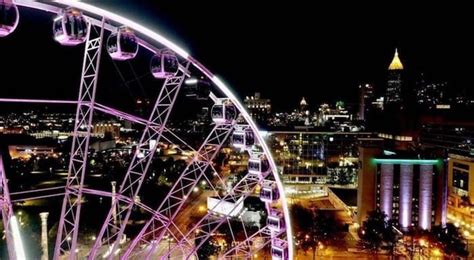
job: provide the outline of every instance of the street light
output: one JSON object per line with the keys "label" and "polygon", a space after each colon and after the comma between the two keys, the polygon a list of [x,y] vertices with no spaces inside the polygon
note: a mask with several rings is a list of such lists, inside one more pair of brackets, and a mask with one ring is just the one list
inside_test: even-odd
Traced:
{"label": "street light", "polygon": [[442,256],[442,254],[439,248],[435,248],[432,250],[432,254],[436,257]]}

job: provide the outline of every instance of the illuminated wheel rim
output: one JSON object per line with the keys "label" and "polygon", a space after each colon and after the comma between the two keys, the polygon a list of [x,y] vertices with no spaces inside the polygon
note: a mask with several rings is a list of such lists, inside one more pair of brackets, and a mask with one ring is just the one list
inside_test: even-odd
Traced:
{"label": "illuminated wheel rim", "polygon": [[[202,73],[224,96],[217,98],[212,92],[211,97],[215,102],[222,100],[230,101],[237,109],[240,116],[240,122],[249,127],[253,132],[258,144],[258,152],[267,158],[271,169],[270,178],[281,195],[275,203],[266,203],[267,215],[272,211],[271,206],[277,207],[281,212],[284,222],[282,232],[267,230],[260,230],[252,234],[246,234],[246,238],[242,240],[234,240],[236,246],[219,255],[223,258],[240,256],[247,257],[255,257],[260,253],[249,246],[249,241],[255,243],[257,238],[266,240],[268,246],[258,250],[267,250],[266,255],[272,255],[272,246],[286,248],[283,259],[293,259],[293,246],[288,205],[284,195],[284,191],[271,153],[257,127],[244,107],[225,83],[212,73],[180,47],[161,35],[143,26],[115,13],[82,2],[66,0],[59,0],[47,4],[24,0],[17,0],[16,5],[22,6],[58,14],[66,7],[72,7],[83,11],[92,26],[101,27],[100,17],[108,18],[103,28],[109,31],[116,30],[118,24],[126,26],[136,32],[140,46],[155,54],[158,50],[157,46],[163,47],[175,52],[182,62],[186,62]],[[117,257],[113,255],[115,249],[122,248],[126,255],[121,259],[149,257],[154,257],[154,252],[149,251],[143,254],[145,250],[157,250],[154,244],[162,242],[166,230],[162,232],[158,240],[151,240],[145,236],[133,238],[131,242],[124,247],[116,243],[120,238],[108,240],[107,235],[109,231],[107,224],[109,220],[105,219],[103,227],[106,231],[99,235],[97,241],[89,253],[89,259],[102,257],[112,259]],[[67,241],[72,239],[59,231],[55,249],[54,258],[68,257],[73,260],[76,256],[70,252],[77,249],[77,245],[72,245]],[[173,254],[173,251],[159,254],[163,257],[191,258],[195,256],[197,248],[187,245],[187,234],[177,238],[175,250],[181,250],[181,254]],[[122,200],[126,203],[131,203],[135,198],[128,198],[123,194],[119,193],[120,199],[116,199],[118,204]],[[258,183],[254,188],[258,189],[264,180],[256,177]],[[112,196],[107,193],[96,193],[92,190],[92,194],[103,196]],[[114,111],[115,115],[127,116],[119,111]],[[200,227],[196,226],[189,230],[194,230]],[[107,106],[100,109],[108,110]],[[256,151],[247,151],[252,154]],[[225,216],[221,221],[225,222]],[[244,251],[243,255],[238,251]],[[85,195],[88,191],[83,190]],[[146,246],[140,247],[141,243]],[[275,260],[279,258],[274,255]]]}

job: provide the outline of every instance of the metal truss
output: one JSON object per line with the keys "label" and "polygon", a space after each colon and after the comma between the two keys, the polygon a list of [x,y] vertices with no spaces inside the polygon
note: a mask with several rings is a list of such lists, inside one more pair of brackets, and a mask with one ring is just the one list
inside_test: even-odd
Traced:
{"label": "metal truss", "polygon": [[[92,25],[89,22],[87,41],[85,46],[85,50],[79,95],[77,103],[77,107],[71,152],[66,185],[66,193],[63,202],[54,253],[54,259],[58,259],[60,255],[69,253],[69,259],[76,259],[77,239],[78,235],[82,200],[82,191],[87,162],[90,135],[91,131],[95,100],[97,81],[101,57],[104,29],[102,25],[99,35],[93,38],[91,36]],[[105,23],[105,17],[102,22]]]}
{"label": "metal truss", "polygon": [[[166,79],[161,89],[152,112],[143,132],[142,136],[137,146],[137,148],[123,181],[119,188],[118,194],[127,196],[132,199],[126,203],[122,203],[117,200],[113,200],[111,208],[89,255],[89,259],[94,259],[101,246],[107,245],[108,251],[108,259],[113,259],[128,222],[137,197],[159,143],[163,135],[167,121],[170,115],[181,86],[186,75],[183,71],[177,75]],[[116,214],[119,224],[114,220],[114,209],[119,209]],[[149,145],[153,141],[157,141],[151,150]]]}
{"label": "metal truss", "polygon": [[[108,250],[109,254],[99,256],[110,259],[119,257],[116,252],[126,248],[119,248],[119,241],[126,230],[132,206],[136,206],[151,216],[139,234],[126,249],[126,255],[120,257],[126,259],[138,244],[143,242],[149,247],[137,249],[148,258],[155,257],[156,245],[166,236],[172,236],[177,242],[174,249],[179,247],[184,257],[190,258],[209,236],[223,224],[234,224],[237,219],[227,216],[217,216],[201,219],[191,231],[179,221],[185,205],[197,196],[190,195],[199,180],[206,180],[212,189],[217,190],[221,187],[226,187],[226,176],[208,174],[213,168],[212,161],[233,129],[234,123],[226,125],[217,125],[198,151],[194,150],[170,130],[166,128],[167,117],[173,105],[166,107],[167,100],[156,101],[164,106],[154,108],[162,110],[149,120],[141,119],[95,103],[95,96],[104,30],[115,31],[117,24],[124,25],[135,31],[142,39],[136,38],[139,45],[152,52],[157,52],[156,43],[172,50],[183,60],[189,62],[234,104],[254,132],[257,141],[264,142],[250,117],[229,88],[216,76],[177,45],[150,29],[119,15],[80,1],[59,0],[40,3],[28,0],[14,0],[15,4],[58,14],[66,6],[70,6],[95,17],[85,16],[89,23],[78,101],[73,101],[77,106],[70,161],[65,188],[61,187],[65,194],[62,207],[53,259],[78,259],[77,251],[82,241],[78,241],[82,196],[96,195],[112,197],[112,206],[96,241],[89,259],[98,259],[99,253]],[[146,126],[142,138],[125,177],[116,194],[84,188],[84,180],[87,162],[89,139],[94,111],[106,112]],[[156,141],[160,139],[165,142],[182,145],[181,149],[194,154],[193,158],[156,211],[144,205],[137,199],[142,183],[158,144],[154,148],[149,149],[150,140]],[[18,240],[15,226],[16,220],[10,204],[16,200],[15,196],[28,194],[28,199],[44,198],[61,195],[55,188],[38,189],[33,192],[18,192],[9,194],[4,171],[0,168],[0,204],[2,208],[3,221],[13,221],[4,226],[12,232],[6,232],[7,240]],[[264,237],[265,241],[264,246],[276,240],[279,236],[286,238],[289,244],[289,259],[292,259],[291,251],[292,237],[289,222],[287,230],[281,233],[266,233],[268,227],[248,235],[244,227],[245,241],[236,241],[231,226],[231,234],[236,246],[234,250],[225,253],[224,257],[250,258],[249,252],[257,250],[255,245],[251,247],[251,239]],[[263,180],[259,176],[247,175],[244,180],[231,189],[229,194],[216,196],[222,200],[238,201],[254,193],[255,188]],[[89,34],[96,25],[101,28],[99,37],[93,38]],[[187,63],[185,68],[180,64],[182,79],[190,75]],[[118,209],[119,222],[114,224],[112,215],[114,208]],[[7,243],[11,259],[15,259],[14,253],[19,251]],[[286,207],[284,196],[278,205],[266,203],[267,211],[270,205]],[[282,188],[272,159],[273,176]],[[261,142],[265,155],[271,156],[267,147]],[[215,102],[220,100],[211,92],[209,98]],[[284,207],[285,220],[289,221],[288,210]],[[195,245],[193,239],[203,239],[201,243]],[[102,17],[107,17],[112,22],[107,24]],[[172,93],[163,94],[172,97]],[[18,260],[26,258],[18,256]],[[186,230],[184,235],[180,230]]]}
{"label": "metal truss", "polygon": [[[154,219],[149,220],[142,229],[139,234],[132,242],[125,253],[122,259],[128,259],[134,248],[141,242],[151,245],[146,257],[149,259],[155,250],[158,243],[150,243],[150,241],[161,241],[167,232],[173,234],[181,232],[174,222],[174,220],[200,179],[204,176],[207,169],[212,165],[212,161],[219,152],[222,146],[226,141],[232,132],[234,127],[233,123],[230,124],[220,124],[216,125],[201,146],[192,162],[187,167],[183,172],[171,190],[158,208],[156,212],[168,218],[168,223],[159,223]],[[185,241],[190,244],[185,235],[176,241]],[[181,249],[184,245],[180,244]]]}
{"label": "metal truss", "polygon": [[[227,221],[232,216],[225,215],[216,217],[214,210],[224,201],[229,201],[235,203],[235,206],[231,209],[229,213],[235,213],[238,203],[242,203],[247,197],[254,193],[257,186],[261,181],[259,178],[254,178],[252,175],[248,174],[235,185],[230,193],[229,193],[216,204],[213,208],[209,210],[207,214],[189,230],[186,235],[187,238],[194,237],[195,241],[198,238],[201,242],[193,248],[193,251],[187,253],[185,259],[188,259],[209,239],[211,235],[217,231],[219,227]],[[166,259],[176,248],[182,245],[185,241],[181,240],[176,243],[177,244],[163,256],[162,259]]]}
{"label": "metal truss", "polygon": [[7,183],[6,174],[3,163],[3,159],[0,153],[0,203],[2,214],[2,219],[4,228],[4,232],[6,240],[9,256],[10,259],[14,260],[16,259],[14,243],[13,234],[11,228],[11,218],[13,214],[12,203],[11,205],[10,195]]}

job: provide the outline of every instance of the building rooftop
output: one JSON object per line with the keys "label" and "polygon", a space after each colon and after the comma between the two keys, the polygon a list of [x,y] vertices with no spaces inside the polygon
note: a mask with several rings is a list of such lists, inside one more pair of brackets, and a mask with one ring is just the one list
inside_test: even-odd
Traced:
{"label": "building rooftop", "polygon": [[399,58],[397,49],[395,49],[395,52],[394,57],[391,63],[390,64],[388,69],[391,70],[402,70],[404,69],[403,65],[400,60]]}

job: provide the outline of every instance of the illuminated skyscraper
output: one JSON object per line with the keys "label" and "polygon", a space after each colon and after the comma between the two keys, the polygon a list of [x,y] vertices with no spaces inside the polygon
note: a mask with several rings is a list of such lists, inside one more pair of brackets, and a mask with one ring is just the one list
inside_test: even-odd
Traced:
{"label": "illuminated skyscraper", "polygon": [[359,86],[359,119],[361,120],[365,120],[366,118],[366,114],[368,111],[370,107],[370,105],[373,100],[374,96],[374,92],[373,85],[369,84],[362,84],[360,85]]}
{"label": "illuminated skyscraper", "polygon": [[397,49],[395,49],[394,57],[388,69],[388,74],[387,87],[385,95],[385,105],[400,108],[402,105],[402,97],[401,93],[402,85],[402,72],[404,68],[399,58]]}
{"label": "illuminated skyscraper", "polygon": [[303,112],[307,110],[308,108],[308,104],[304,97],[303,97],[301,101],[300,102],[300,111]]}
{"label": "illuminated skyscraper", "polygon": [[244,101],[244,103],[246,107],[248,112],[250,113],[251,117],[259,123],[265,125],[271,112],[271,100],[262,98],[259,92],[256,92],[254,96],[246,97]]}
{"label": "illuminated skyscraper", "polygon": [[434,82],[425,80],[424,74],[422,72],[419,79],[416,83],[416,101],[419,107],[425,109],[445,109],[450,108],[446,102],[446,92],[448,88],[448,83],[445,81],[440,81]]}

